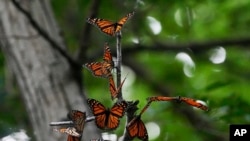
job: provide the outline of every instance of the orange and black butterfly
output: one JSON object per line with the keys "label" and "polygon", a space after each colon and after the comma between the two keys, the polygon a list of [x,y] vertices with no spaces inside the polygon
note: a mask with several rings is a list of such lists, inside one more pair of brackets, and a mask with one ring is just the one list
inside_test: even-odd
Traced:
{"label": "orange and black butterfly", "polygon": [[81,134],[77,132],[75,127],[63,127],[59,129],[54,129],[54,131],[57,131],[63,133],[67,133],[69,135],[76,137],[80,137],[81,135]]}
{"label": "orange and black butterfly", "polygon": [[81,139],[82,134],[84,127],[86,117],[86,113],[84,112],[79,111],[75,110],[72,110],[68,115],[69,119],[71,119],[72,120],[74,125],[71,127],[63,127],[59,129],[54,129],[54,131],[58,131],[62,133],[67,133],[68,135],[67,141],[80,141]]}
{"label": "orange and black butterfly", "polygon": [[131,139],[135,138],[136,137],[137,137],[142,140],[144,141],[148,141],[148,135],[147,130],[145,126],[145,125],[141,119],[141,116],[146,110],[149,106],[151,102],[150,100],[144,107],[141,111],[139,115],[136,116],[127,124],[126,129],[128,134]]}
{"label": "orange and black butterfly", "polygon": [[111,51],[107,43],[104,45],[104,49],[103,62],[97,62],[87,63],[83,66],[85,67],[91,71],[93,75],[97,77],[101,77],[108,78],[111,74],[111,72],[114,67],[114,63],[112,59]]}
{"label": "orange and black butterfly", "polygon": [[120,21],[114,23],[114,22],[108,20],[97,18],[88,18],[87,21],[89,23],[96,26],[103,32],[108,35],[113,36],[118,32],[121,31],[121,30],[123,26],[126,22],[129,19],[133,16],[135,12],[130,12],[132,13],[129,13],[125,16],[119,20]]}
{"label": "orange and black butterfly", "polygon": [[106,130],[112,130],[116,129],[119,125],[120,120],[118,119],[122,117],[124,117],[123,116],[128,104],[124,101],[118,102],[115,103],[111,109],[106,109],[103,104],[102,104],[98,101],[94,99],[88,99],[87,101],[90,108],[92,112],[95,117],[95,122],[98,128]]}
{"label": "orange and black butterfly", "polygon": [[133,138],[137,137],[142,140],[144,141],[148,141],[148,135],[147,130],[142,120],[141,121],[141,116],[139,115],[137,116],[132,120],[131,121],[126,127],[126,129],[130,137]]}
{"label": "orange and black butterfly", "polygon": [[119,92],[120,92],[123,85],[123,83],[124,83],[126,78],[122,81],[119,87],[117,89],[115,83],[113,79],[113,78],[112,74],[109,78],[109,87],[111,95],[112,100],[116,98]]}
{"label": "orange and black butterfly", "polygon": [[184,102],[187,104],[192,106],[195,107],[199,108],[205,111],[208,111],[209,109],[207,106],[194,99],[185,97],[179,97],[179,101]]}
{"label": "orange and black butterfly", "polygon": [[67,128],[63,128],[59,129],[59,132],[65,133],[69,134],[68,135],[67,141],[80,141],[81,139],[81,133],[80,135],[77,131],[76,133],[76,129],[73,127],[69,127]]}
{"label": "orange and black butterfly", "polygon": [[156,96],[154,97],[150,97],[146,99],[149,101],[171,101],[184,102],[189,105],[199,108],[203,110],[208,111],[208,107],[207,106],[203,104],[198,102],[197,100],[191,98],[183,97],[178,96],[180,97],[170,97],[160,96]]}
{"label": "orange and black butterfly", "polygon": [[179,101],[179,97],[171,97],[159,96],[155,96],[153,97],[148,97],[147,100],[152,102],[153,101]]}
{"label": "orange and black butterfly", "polygon": [[82,134],[84,127],[86,117],[86,113],[84,112],[83,112],[76,110],[72,110],[68,115],[69,118],[73,121],[74,125],[74,127],[78,133]]}

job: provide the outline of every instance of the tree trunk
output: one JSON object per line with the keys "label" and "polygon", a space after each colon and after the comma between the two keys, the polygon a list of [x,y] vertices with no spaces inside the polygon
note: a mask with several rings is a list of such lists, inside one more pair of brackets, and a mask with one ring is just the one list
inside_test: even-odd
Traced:
{"label": "tree trunk", "polygon": [[[1,40],[0,38],[1,47],[7,62],[14,74],[17,81],[32,124],[33,130],[37,141],[53,141],[66,140],[66,135],[54,132],[52,132],[52,129],[49,125],[50,122],[65,119],[69,110],[74,109],[85,111],[87,111],[86,98],[82,90],[80,80],[81,69],[72,68],[70,64],[62,54],[53,48],[51,46],[45,39],[38,34],[37,30],[31,25],[29,20],[16,8],[10,0],[0,0],[0,26]],[[63,40],[59,33],[60,33],[52,13],[49,1],[39,0],[34,0],[30,1],[20,0],[21,6],[27,10],[38,23],[48,34],[58,44],[66,50]],[[89,140],[92,138],[98,138],[99,135],[95,127],[90,125],[94,123],[88,123],[84,130],[83,136],[84,140]]]}

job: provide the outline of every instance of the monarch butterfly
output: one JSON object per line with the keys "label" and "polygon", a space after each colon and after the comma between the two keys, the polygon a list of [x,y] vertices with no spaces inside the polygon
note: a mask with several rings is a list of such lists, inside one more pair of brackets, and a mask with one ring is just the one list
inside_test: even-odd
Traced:
{"label": "monarch butterfly", "polygon": [[110,75],[109,80],[109,87],[111,95],[112,100],[117,97],[118,93],[119,93],[126,78],[125,76],[125,78],[121,83],[119,87],[117,89],[114,82],[113,77],[114,76]]}
{"label": "monarch butterfly", "polygon": [[161,96],[157,96],[155,97],[151,97],[147,98],[147,100],[152,102],[153,101],[171,101],[184,102],[189,105],[199,108],[203,110],[208,111],[208,107],[207,106],[202,104],[202,103],[197,102],[197,100],[191,98],[183,97],[178,96],[180,97],[167,97]]}
{"label": "monarch butterfly", "polygon": [[148,97],[147,100],[152,102],[153,101],[178,101],[179,99],[179,97],[171,97],[159,96],[156,96],[152,97]]}
{"label": "monarch butterfly", "polygon": [[73,121],[74,125],[75,128],[78,133],[82,134],[84,127],[86,117],[86,113],[84,112],[83,112],[76,110],[72,110],[68,115],[69,118]]}
{"label": "monarch butterfly", "polygon": [[148,141],[148,135],[147,130],[142,120],[141,121],[141,116],[139,116],[141,115],[137,116],[132,120],[131,121],[126,127],[128,133],[131,138],[137,137],[142,140],[144,141]]}
{"label": "monarch butterfly", "polygon": [[84,126],[86,117],[86,113],[84,112],[79,111],[75,110],[72,110],[72,111],[68,113],[68,117],[73,121],[74,125],[73,127],[63,127],[58,130],[59,129],[54,129],[54,131],[58,131],[62,133],[67,133],[68,135],[67,141],[80,141]]}
{"label": "monarch butterfly", "polygon": [[95,122],[98,128],[106,130],[112,130],[116,129],[119,125],[119,118],[123,117],[125,111],[127,107],[127,103],[125,101],[117,102],[115,103],[111,109],[107,109],[98,101],[94,99],[88,99],[87,101],[89,106],[92,111],[94,116],[95,116]]}
{"label": "monarch butterfly", "polygon": [[54,129],[54,131],[57,131],[63,133],[67,133],[67,134],[75,137],[79,137],[82,135],[76,131],[76,128],[72,127],[63,127],[59,129]]}
{"label": "monarch butterfly", "polygon": [[125,24],[127,20],[131,18],[134,14],[136,12],[133,12],[129,13],[118,21],[119,22],[115,22],[115,23],[108,20],[97,18],[88,18],[87,21],[89,23],[96,26],[103,32],[108,35],[113,36],[122,29],[123,25]]}
{"label": "monarch butterfly", "polygon": [[139,114],[139,115],[136,116],[127,124],[126,129],[130,138],[134,138],[137,137],[142,140],[144,141],[148,141],[148,135],[147,130],[142,120],[141,121],[141,116],[147,109],[150,105],[151,101],[149,101],[144,107]]}
{"label": "monarch butterfly", "polygon": [[205,105],[204,105],[196,100],[191,98],[183,97],[179,97],[179,99],[181,102],[185,102],[185,103],[190,105],[201,109],[205,111],[208,111],[210,109]]}
{"label": "monarch butterfly", "polygon": [[104,48],[103,62],[97,62],[87,63],[83,66],[85,67],[91,71],[94,76],[98,77],[102,77],[106,78],[110,76],[111,74],[111,70],[113,69],[114,65],[114,63],[112,59],[111,51],[107,43],[105,43]]}

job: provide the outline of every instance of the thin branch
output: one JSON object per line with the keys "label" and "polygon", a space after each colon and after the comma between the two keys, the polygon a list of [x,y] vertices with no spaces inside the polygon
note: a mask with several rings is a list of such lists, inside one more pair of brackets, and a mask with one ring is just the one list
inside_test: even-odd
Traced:
{"label": "thin branch", "polygon": [[[85,60],[86,60],[86,52],[88,49],[90,45],[89,45],[91,29],[92,29],[91,27],[92,25],[87,23],[86,21],[85,27],[82,32],[82,33],[80,41],[80,47],[78,51],[77,58],[77,59],[79,62]],[[100,1],[98,0],[93,0],[91,6],[90,10],[89,11],[89,17],[95,17],[97,16],[100,3]]]}
{"label": "thin branch", "polygon": [[[117,41],[116,50],[117,54],[117,58],[116,73],[116,83],[117,87],[119,87],[121,83],[121,68],[122,58],[122,54],[121,49],[122,51],[121,46],[121,39],[122,37],[121,32],[118,32],[116,37]],[[122,91],[122,87],[121,87],[117,96],[118,100],[123,100]]]}
{"label": "thin branch", "polygon": [[[48,125],[53,126],[66,126],[66,125],[70,126],[74,125],[74,122],[70,120],[68,121],[64,121],[50,122],[50,124]],[[86,117],[85,122],[89,122],[95,120],[95,117],[93,116],[89,116],[91,117]]]}
{"label": "thin branch", "polygon": [[156,42],[149,46],[138,44],[137,44],[133,46],[124,46],[122,51],[123,51],[124,54],[128,54],[140,52],[145,51],[153,51],[157,52],[164,51],[170,51],[168,50],[177,51],[191,49],[191,50],[200,51],[209,50],[207,49],[215,48],[219,46],[225,47],[225,46],[229,47],[230,46],[240,46],[245,47],[250,45],[250,37],[243,37],[245,38],[229,39],[224,39],[214,40],[199,42],[181,43],[174,44],[168,43],[162,43]]}
{"label": "thin branch", "polygon": [[25,16],[33,27],[44,39],[48,41],[48,42],[51,46],[52,47],[64,56],[71,66],[74,67],[78,68],[82,66],[76,62],[72,57],[67,54],[59,44],[54,41],[44,29],[43,30],[41,26],[39,26],[39,25],[28,11],[25,10],[16,0],[12,0],[13,5]]}

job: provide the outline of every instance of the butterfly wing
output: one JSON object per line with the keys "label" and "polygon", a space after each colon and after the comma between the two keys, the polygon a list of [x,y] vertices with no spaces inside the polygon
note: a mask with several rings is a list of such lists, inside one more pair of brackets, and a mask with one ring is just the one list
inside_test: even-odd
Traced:
{"label": "butterfly wing", "polygon": [[81,139],[81,137],[77,137],[69,135],[68,136],[67,141],[80,141]]}
{"label": "butterfly wing", "polygon": [[177,101],[175,100],[179,101],[179,97],[172,97],[158,96],[154,96],[152,97],[148,97],[147,100],[150,101]]}
{"label": "butterfly wing", "polygon": [[112,130],[116,129],[119,125],[120,121],[119,122],[119,117],[115,116],[111,114],[109,114],[109,116],[107,120],[106,127],[107,130]]}
{"label": "butterfly wing", "polygon": [[111,71],[113,69],[114,65],[114,63],[112,59],[111,51],[107,43],[106,43],[104,47],[104,53],[103,58],[104,62],[104,66],[106,69]]}
{"label": "butterfly wing", "polygon": [[86,114],[87,113],[83,112],[76,110],[72,110],[69,114],[69,118],[72,119],[72,120],[75,125],[76,126],[74,126],[77,132],[81,134],[82,134],[84,127],[86,116]]}
{"label": "butterfly wing", "polygon": [[119,125],[119,118],[123,117],[124,114],[127,107],[127,103],[124,101],[119,102],[115,103],[111,109],[110,108],[110,112],[107,123],[107,129],[111,130],[116,129]]}
{"label": "butterfly wing", "polygon": [[54,129],[54,131],[57,131],[63,133],[67,133],[67,134],[75,137],[79,137],[82,135],[76,131],[76,128],[72,127],[63,127],[59,129]]}
{"label": "butterfly wing", "polygon": [[116,88],[115,83],[113,79],[113,77],[111,74],[109,77],[109,87],[111,95],[112,100],[116,98],[119,92],[120,92],[123,85],[126,79],[127,78],[123,78],[125,79],[123,80],[118,88]]}
{"label": "butterfly wing", "polygon": [[112,57],[110,47],[109,49],[108,43],[105,43],[104,49],[104,53],[103,60],[106,62],[111,62],[112,61]]}
{"label": "butterfly wing", "polygon": [[115,32],[117,32],[121,30],[123,26],[127,21],[128,20],[133,16],[135,12],[130,12],[132,13],[129,13],[118,21],[115,29]]}
{"label": "butterfly wing", "polygon": [[104,67],[103,62],[94,62],[90,63],[87,63],[84,65],[87,69],[91,71],[94,76],[99,77],[107,78],[111,73],[111,72]]}
{"label": "butterfly wing", "polygon": [[117,93],[118,95],[116,88],[114,80],[112,75],[110,75],[109,78],[109,87],[112,100],[117,97]]}
{"label": "butterfly wing", "polygon": [[98,101],[94,99],[89,99],[87,100],[89,107],[90,107],[92,112],[95,117],[95,121],[98,128],[99,127],[101,129],[105,129],[106,127],[106,123],[105,125],[107,116],[106,114],[107,112],[105,107]]}
{"label": "butterfly wing", "polygon": [[180,101],[184,102],[189,105],[199,108],[203,110],[208,111],[208,107],[207,106],[202,104],[203,103],[200,103],[196,100],[191,98],[183,97],[178,98],[180,99]]}
{"label": "butterfly wing", "polygon": [[143,122],[140,117],[140,116],[141,115],[137,116],[129,122],[127,126],[126,127],[128,133],[131,138],[133,138],[137,137],[142,140],[147,141],[148,141],[148,135],[147,130]]}
{"label": "butterfly wing", "polygon": [[110,111],[111,114],[118,117],[119,118],[123,117],[124,114],[126,110],[128,105],[126,101],[119,101],[121,102],[116,102],[113,106]]}
{"label": "butterfly wing", "polygon": [[97,27],[103,32],[107,34],[107,35],[114,36],[115,32],[115,24],[112,22],[108,20],[97,18],[88,18],[87,21],[89,23],[96,26]]}

